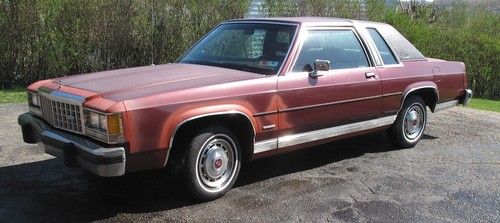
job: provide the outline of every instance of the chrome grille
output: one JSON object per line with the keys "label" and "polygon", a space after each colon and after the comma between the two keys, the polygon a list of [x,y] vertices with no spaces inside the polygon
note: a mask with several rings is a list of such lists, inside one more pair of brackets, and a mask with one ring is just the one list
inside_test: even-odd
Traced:
{"label": "chrome grille", "polygon": [[55,127],[70,131],[79,133],[83,133],[82,126],[82,114],[81,105],[75,104],[65,103],[49,97],[45,95],[41,94],[40,97],[40,103],[42,114],[42,118],[49,123]]}

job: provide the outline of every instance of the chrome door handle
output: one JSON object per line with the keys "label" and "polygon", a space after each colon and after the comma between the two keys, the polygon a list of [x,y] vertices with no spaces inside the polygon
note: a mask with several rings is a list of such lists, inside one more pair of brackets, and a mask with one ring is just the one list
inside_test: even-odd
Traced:
{"label": "chrome door handle", "polygon": [[376,77],[375,73],[371,72],[367,72],[366,74],[365,72],[365,76],[368,80],[368,78],[375,78]]}

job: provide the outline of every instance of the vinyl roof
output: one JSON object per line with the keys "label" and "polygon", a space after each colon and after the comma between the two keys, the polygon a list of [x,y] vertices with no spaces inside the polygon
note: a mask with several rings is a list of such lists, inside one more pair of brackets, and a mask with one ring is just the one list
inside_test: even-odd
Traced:
{"label": "vinyl roof", "polygon": [[353,24],[353,20],[344,19],[342,18],[320,17],[277,17],[273,18],[252,18],[242,19],[230,20],[226,22],[236,22],[253,21],[274,22],[296,23],[304,24],[307,23],[308,25],[315,24],[324,24],[329,23],[327,24],[344,25],[351,25]]}

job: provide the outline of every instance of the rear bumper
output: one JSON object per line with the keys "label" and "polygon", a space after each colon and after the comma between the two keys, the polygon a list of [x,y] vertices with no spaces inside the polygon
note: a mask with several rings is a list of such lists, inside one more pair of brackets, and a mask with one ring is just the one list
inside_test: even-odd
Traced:
{"label": "rear bumper", "polygon": [[471,89],[465,89],[465,93],[464,94],[461,98],[459,102],[459,103],[465,105],[463,106],[467,106],[469,103],[473,95],[473,93]]}
{"label": "rear bumper", "polygon": [[100,176],[107,177],[120,176],[125,174],[126,155],[124,147],[104,147],[82,137],[78,135],[65,132],[53,128],[37,117],[28,113],[19,115],[18,122],[22,129],[23,139],[25,143],[37,143],[44,148],[46,153],[54,156],[63,158],[66,166],[75,167],[80,167]]}

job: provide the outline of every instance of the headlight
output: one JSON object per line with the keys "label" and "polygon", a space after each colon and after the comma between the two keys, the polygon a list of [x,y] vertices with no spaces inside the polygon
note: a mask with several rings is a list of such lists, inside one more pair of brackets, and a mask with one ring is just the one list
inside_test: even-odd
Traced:
{"label": "headlight", "polygon": [[40,107],[40,103],[39,96],[37,93],[29,92],[28,93],[28,104],[31,106],[36,107]]}
{"label": "headlight", "polygon": [[94,128],[96,129],[100,129],[100,125],[99,120],[100,120],[100,116],[104,116],[97,113],[89,111],[88,113],[86,127]]}
{"label": "headlight", "polygon": [[107,120],[108,116],[106,115],[100,115],[99,118],[99,125],[102,130],[107,132],[108,128]]}
{"label": "headlight", "polygon": [[85,119],[85,134],[103,141],[110,143],[116,143],[123,142],[123,135],[121,118],[121,114],[109,113],[103,113],[87,109],[84,109]]}

